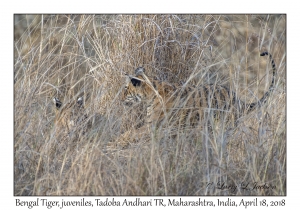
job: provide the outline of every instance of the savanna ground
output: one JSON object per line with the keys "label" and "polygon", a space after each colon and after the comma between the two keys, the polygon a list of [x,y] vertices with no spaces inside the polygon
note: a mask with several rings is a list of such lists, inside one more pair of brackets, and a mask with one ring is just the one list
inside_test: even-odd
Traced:
{"label": "savanna ground", "polygon": [[[14,195],[286,195],[286,15],[156,15],[15,15],[14,29]],[[227,138],[226,151],[220,141],[224,138],[220,132],[215,133],[198,127],[182,129],[173,126],[162,126],[152,129],[149,135],[124,147],[119,147],[116,141],[127,129],[139,127],[144,118],[134,110],[126,109],[120,101],[120,95],[126,78],[123,73],[131,74],[139,66],[144,66],[148,76],[174,84],[195,86],[212,83],[228,86],[237,93],[239,97],[248,103],[257,101],[269,87],[271,80],[271,66],[267,57],[260,57],[259,53],[267,50],[272,54],[277,66],[277,74],[275,88],[266,104],[243,118],[234,132]],[[85,109],[88,114],[89,131],[72,138],[64,138],[56,134],[65,129],[55,124],[55,110],[52,98],[57,97],[65,103],[76,99],[83,95]],[[217,189],[218,183],[230,186],[237,185],[237,190]],[[269,188],[242,189],[248,183],[248,187],[259,186],[268,186]],[[132,136],[139,130],[133,130]]]}

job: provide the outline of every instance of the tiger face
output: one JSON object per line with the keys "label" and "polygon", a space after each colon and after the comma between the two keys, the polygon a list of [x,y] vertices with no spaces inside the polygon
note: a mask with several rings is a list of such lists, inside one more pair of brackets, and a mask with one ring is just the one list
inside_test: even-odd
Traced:
{"label": "tiger face", "polygon": [[125,106],[132,106],[138,104],[142,102],[146,104],[147,112],[147,117],[146,122],[151,122],[163,116],[162,114],[156,115],[159,111],[166,107],[170,106],[171,104],[169,100],[176,89],[174,85],[156,80],[150,79],[144,73],[145,69],[142,67],[140,67],[135,70],[135,76],[127,75],[127,80],[125,85],[122,99]]}
{"label": "tiger face", "polygon": [[126,85],[125,85],[122,99],[124,103],[124,105],[128,106],[132,106],[134,104],[141,103],[139,102],[150,100],[152,94],[151,87],[151,81],[148,85],[143,76],[144,68],[140,67],[135,70],[135,76],[133,76],[127,75],[126,81]]}
{"label": "tiger face", "polygon": [[84,113],[83,100],[82,96],[81,98],[80,96],[76,102],[71,102],[64,104],[57,98],[56,97],[52,99],[56,109],[55,114],[55,122],[56,126],[60,128],[69,132],[76,126],[78,125],[82,118],[86,118],[86,116]]}

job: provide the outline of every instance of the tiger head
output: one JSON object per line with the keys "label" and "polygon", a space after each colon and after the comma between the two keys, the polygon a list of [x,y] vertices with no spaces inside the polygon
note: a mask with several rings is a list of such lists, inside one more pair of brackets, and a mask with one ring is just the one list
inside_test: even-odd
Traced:
{"label": "tiger head", "polygon": [[81,116],[80,116],[83,112],[84,111],[83,102],[83,97],[79,97],[77,100],[77,101],[70,102],[65,104],[61,102],[58,98],[55,97],[52,99],[56,109],[55,114],[55,124],[59,125],[57,126],[65,127],[70,130],[75,124]]}
{"label": "tiger head", "polygon": [[141,103],[139,102],[144,101],[151,100],[154,87],[153,88],[152,82],[149,81],[148,77],[147,77],[144,72],[146,70],[142,67],[138,67],[135,71],[135,76],[127,75],[126,82],[123,93],[122,94],[122,100],[126,106],[131,106],[134,104]]}

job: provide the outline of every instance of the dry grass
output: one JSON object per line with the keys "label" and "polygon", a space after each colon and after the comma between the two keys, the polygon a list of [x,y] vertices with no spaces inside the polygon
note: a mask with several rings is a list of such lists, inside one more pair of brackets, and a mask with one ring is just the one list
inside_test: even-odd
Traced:
{"label": "dry grass", "polygon": [[[14,177],[15,195],[286,195],[286,22],[286,15],[43,15],[15,15],[14,75]],[[125,110],[119,99],[125,77],[124,72],[132,73],[137,66],[144,66],[149,76],[178,85],[196,85],[214,83],[229,86],[246,102],[255,102],[268,88],[271,76],[270,65],[266,57],[260,57],[258,53],[267,50],[272,54],[277,65],[276,88],[264,107],[246,116],[229,138],[225,153],[221,143],[224,132],[216,132],[209,136],[207,129],[180,129],[169,126],[155,127],[149,134],[125,148],[107,146],[115,142],[121,134],[132,127],[139,127],[143,119],[133,110]],[[51,99],[55,96],[66,102],[74,100],[80,96],[84,96],[85,107],[89,117],[89,130],[86,134],[66,139],[60,138],[57,132],[62,132],[62,128],[54,124],[55,113]],[[261,189],[245,190],[241,188],[242,183],[249,183],[249,187],[256,183],[276,187],[272,189]],[[211,182],[217,187],[217,182],[237,186],[235,192],[209,187]]]}

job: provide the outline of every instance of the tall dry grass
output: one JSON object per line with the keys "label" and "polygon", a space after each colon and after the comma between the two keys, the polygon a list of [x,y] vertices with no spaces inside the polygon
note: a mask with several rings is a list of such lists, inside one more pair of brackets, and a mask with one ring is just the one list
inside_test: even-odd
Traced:
{"label": "tall dry grass", "polygon": [[[15,15],[14,60],[14,177],[15,195],[286,195],[286,19],[285,15],[140,15]],[[257,101],[269,87],[271,80],[271,67],[267,58],[259,56],[259,52],[266,50],[272,53],[277,66],[276,88],[263,108],[256,110],[243,118],[233,134],[227,137],[226,151],[223,146],[225,129],[211,134],[207,129],[188,128],[183,130],[173,126],[153,127],[150,133],[136,142],[132,142],[125,148],[112,146],[121,135],[129,129],[133,129],[133,137],[144,120],[144,113],[124,108],[119,98],[125,81],[124,72],[131,73],[139,66],[144,66],[148,76],[177,85],[197,86],[212,83],[228,86],[238,94],[240,98],[248,103]],[[74,138],[61,139],[56,133],[64,129],[54,124],[55,113],[52,98],[57,96],[65,103],[76,99],[80,96],[84,96],[84,104],[88,116],[89,132]],[[270,189],[259,189],[245,190],[242,186],[248,183],[251,188],[254,184],[270,186]],[[217,183],[238,186],[235,191],[217,189]]]}

